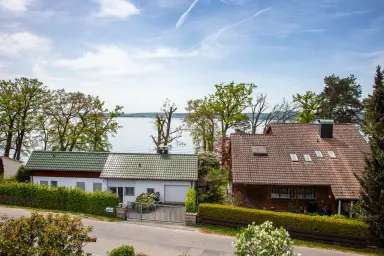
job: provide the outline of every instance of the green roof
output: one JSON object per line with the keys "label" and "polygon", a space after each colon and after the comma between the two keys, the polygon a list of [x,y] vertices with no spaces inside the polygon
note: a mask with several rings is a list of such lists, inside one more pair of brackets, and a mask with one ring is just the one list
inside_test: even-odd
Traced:
{"label": "green roof", "polygon": [[179,154],[166,154],[168,155],[154,154],[124,153],[104,153],[82,152],[63,152],[41,151],[34,151],[31,155],[26,165],[26,170],[55,171],[69,171],[92,172],[101,172],[100,178],[127,179],[140,179],[163,180],[185,180],[196,181],[198,178],[198,164],[197,155]]}

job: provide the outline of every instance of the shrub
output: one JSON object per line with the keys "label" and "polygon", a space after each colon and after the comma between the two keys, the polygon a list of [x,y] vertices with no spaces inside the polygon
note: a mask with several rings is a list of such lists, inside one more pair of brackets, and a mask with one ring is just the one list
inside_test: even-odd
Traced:
{"label": "shrub", "polygon": [[282,256],[280,255],[288,256],[292,256],[297,255],[293,250],[293,243],[290,237],[288,232],[283,228],[275,228],[271,222],[267,221],[260,225],[255,225],[254,223],[246,228],[241,230],[237,235],[237,240],[233,244],[235,247],[235,254],[238,256]]}
{"label": "shrub", "polygon": [[7,217],[3,217],[0,223],[0,255],[76,255],[85,255],[83,249],[86,243],[96,241],[96,239],[88,236],[88,232],[92,231],[92,227],[85,227],[82,223],[80,217],[70,217],[69,215],[55,214],[50,214],[46,216],[32,211],[30,218],[22,217],[18,219],[12,219]]}
{"label": "shrub", "polygon": [[121,246],[112,250],[112,251],[107,254],[110,256],[135,256],[134,249],[132,246],[124,245],[122,246]]}
{"label": "shrub", "polygon": [[45,186],[40,186],[35,184],[29,183],[5,182],[7,183],[0,183],[0,203],[3,204],[23,206],[45,209],[63,210],[101,215],[109,215],[105,211],[105,207],[114,207],[119,204],[119,200],[118,196],[109,192],[103,192],[99,191],[95,192],[86,192],[76,188],[57,187],[57,188]]}
{"label": "shrub", "polygon": [[16,174],[16,178],[18,182],[30,182],[31,173],[29,171],[25,170],[25,166],[23,165],[21,165],[18,170]]}
{"label": "shrub", "polygon": [[136,197],[136,201],[135,202],[147,203],[148,204],[153,204],[157,203],[158,199],[157,195],[154,193],[143,193]]}
{"label": "shrub", "polygon": [[186,198],[185,204],[186,212],[195,213],[196,211],[196,190],[194,188],[190,188],[187,193]]}
{"label": "shrub", "polygon": [[216,218],[230,220],[241,223],[250,223],[261,224],[266,221],[271,221],[278,227],[283,227],[289,230],[315,231],[363,237],[370,237],[370,232],[368,228],[368,225],[363,222],[358,220],[342,219],[336,219],[320,216],[311,216],[300,214],[277,212],[244,208],[232,206],[213,204],[201,204],[198,211],[201,216],[215,217]]}
{"label": "shrub", "polygon": [[223,169],[222,170],[218,169],[211,169],[208,171],[207,178],[207,191],[199,196],[199,201],[203,203],[223,203],[225,199],[226,193],[225,187],[228,183],[228,174],[227,170]]}

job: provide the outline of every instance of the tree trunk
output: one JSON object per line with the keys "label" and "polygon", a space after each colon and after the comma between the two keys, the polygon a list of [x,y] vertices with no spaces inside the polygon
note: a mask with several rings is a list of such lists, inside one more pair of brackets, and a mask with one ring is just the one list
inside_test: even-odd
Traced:
{"label": "tree trunk", "polygon": [[11,148],[12,146],[12,141],[13,133],[12,131],[14,127],[13,128],[14,124],[14,120],[11,120],[11,121],[8,128],[7,135],[6,144],[4,152],[4,156],[9,157]]}
{"label": "tree trunk", "polygon": [[21,156],[21,152],[23,139],[25,134],[25,129],[22,129],[20,134],[19,134],[17,143],[16,148],[16,158],[14,159],[19,160],[20,160]]}

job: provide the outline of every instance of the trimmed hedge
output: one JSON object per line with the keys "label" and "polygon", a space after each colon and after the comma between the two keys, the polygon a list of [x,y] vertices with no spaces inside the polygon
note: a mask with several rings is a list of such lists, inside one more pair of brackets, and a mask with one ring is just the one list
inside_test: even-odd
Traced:
{"label": "trimmed hedge", "polygon": [[310,231],[330,233],[362,237],[371,237],[371,234],[367,224],[361,221],[357,220],[344,219],[330,218],[322,216],[310,216],[302,214],[287,213],[253,209],[225,205],[211,204],[200,204],[198,211],[200,216],[214,217],[219,219],[236,221],[250,223],[254,222],[257,224],[261,224],[266,221],[272,221],[275,226],[293,230]]}
{"label": "trimmed hedge", "polygon": [[0,183],[0,204],[14,205],[46,209],[60,210],[78,212],[100,215],[109,215],[105,211],[105,207],[116,207],[119,203],[119,199],[117,195],[109,192],[96,191],[94,192],[86,192],[76,188],[70,188],[62,187],[52,188],[29,183],[21,183],[13,182],[11,183]]}
{"label": "trimmed hedge", "polygon": [[194,188],[190,188],[187,193],[186,198],[185,204],[186,212],[195,213],[196,211],[196,196],[197,198],[196,190]]}

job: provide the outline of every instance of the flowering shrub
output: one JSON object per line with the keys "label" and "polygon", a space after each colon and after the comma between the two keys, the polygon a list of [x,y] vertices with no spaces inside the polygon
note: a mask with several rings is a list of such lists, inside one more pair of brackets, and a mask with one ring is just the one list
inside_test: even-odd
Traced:
{"label": "flowering shrub", "polygon": [[91,237],[87,234],[92,231],[92,227],[87,227],[83,225],[79,217],[70,217],[69,215],[55,214],[49,214],[45,216],[41,214],[33,212],[30,217],[22,217],[18,219],[13,219],[6,217],[1,217],[0,228],[0,255],[28,255],[32,256],[43,255],[72,255],[77,256],[88,255],[83,251],[83,247],[90,242],[96,242],[96,238]]}
{"label": "flowering shrub", "polygon": [[253,225],[248,225],[248,228],[241,230],[237,236],[237,240],[233,244],[236,249],[235,254],[238,256],[288,256],[301,255],[294,253],[292,245],[293,243],[288,232],[282,227],[278,229],[273,226],[272,222],[267,221],[260,225],[251,224]]}

